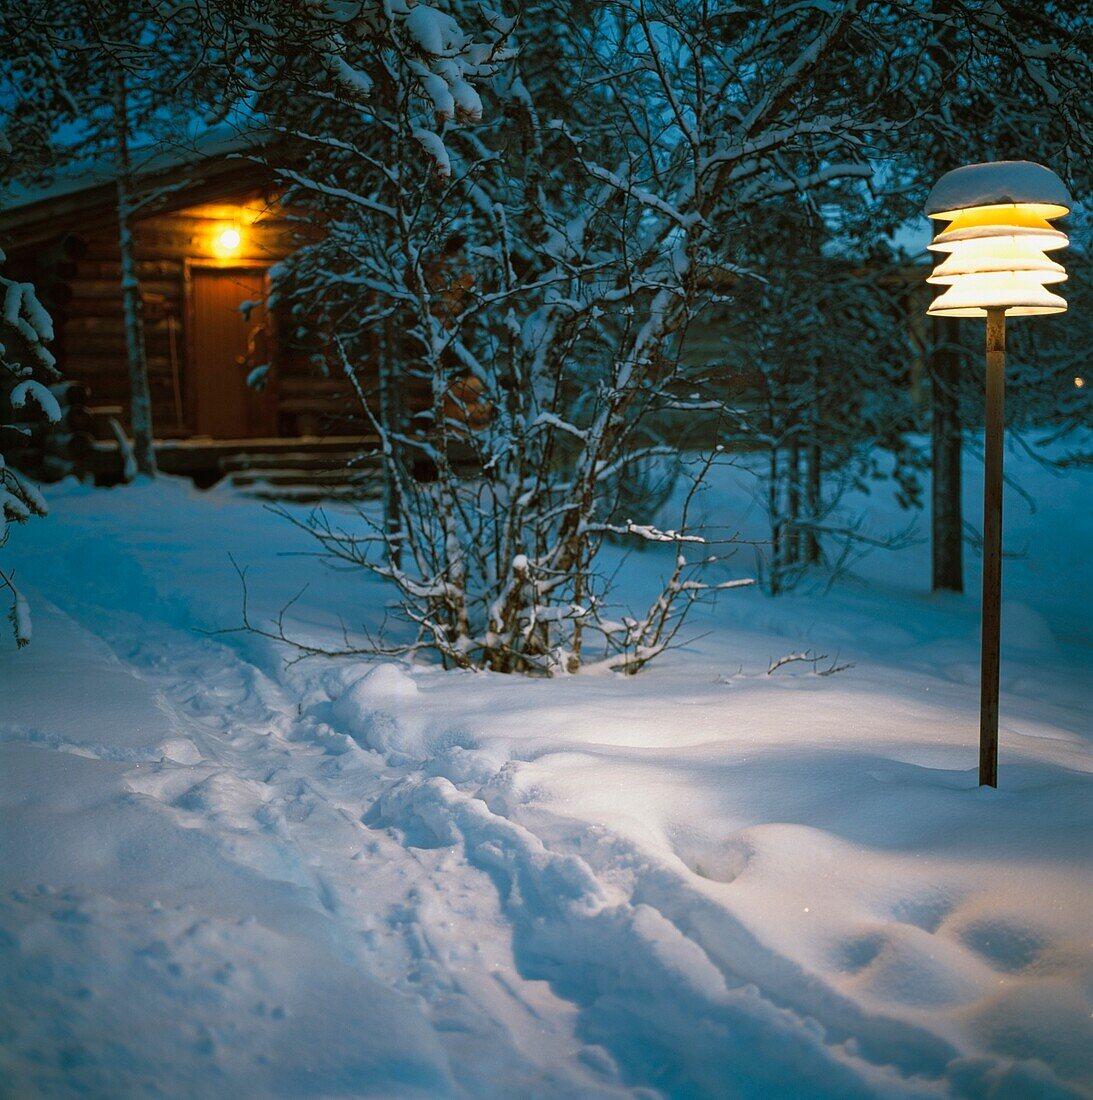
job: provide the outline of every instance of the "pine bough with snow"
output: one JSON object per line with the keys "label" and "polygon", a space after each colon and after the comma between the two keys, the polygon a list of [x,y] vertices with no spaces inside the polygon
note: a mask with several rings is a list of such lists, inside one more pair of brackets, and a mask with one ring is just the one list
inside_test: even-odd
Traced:
{"label": "pine bough with snow", "polygon": [[[61,419],[61,409],[48,384],[59,380],[52,355],[45,345],[53,338],[52,322],[48,314],[38,301],[31,285],[11,280],[0,274],[2,309],[0,313],[0,550],[10,538],[12,524],[46,514],[46,504],[35,486],[4,462],[2,435],[9,433],[27,434],[30,429],[23,423],[14,423],[16,414],[35,407],[50,424]],[[4,570],[0,558],[0,590],[7,593],[9,600],[8,615],[16,643],[20,647],[30,643],[32,629],[29,605],[17,587],[13,573]],[[0,264],[5,259],[0,251]]]}

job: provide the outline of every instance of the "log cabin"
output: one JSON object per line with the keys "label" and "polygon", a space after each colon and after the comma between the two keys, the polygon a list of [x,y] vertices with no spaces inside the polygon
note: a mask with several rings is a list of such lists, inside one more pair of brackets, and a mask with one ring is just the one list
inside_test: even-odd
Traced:
{"label": "log cabin", "polygon": [[[298,345],[285,301],[266,307],[271,268],[290,255],[300,226],[280,200],[280,190],[262,155],[276,138],[263,132],[211,131],[194,144],[151,151],[140,160],[137,176],[143,203],[134,230],[159,467],[209,485],[226,475],[261,496],[273,485],[315,489],[314,497],[358,493],[369,465],[358,461],[355,475],[345,468],[374,442],[344,416],[346,384],[317,370],[308,348]],[[8,255],[7,272],[34,285],[54,320],[56,339],[52,348],[75,404],[57,435],[66,453],[43,455],[44,432],[30,438],[38,449],[21,460],[27,471],[43,479],[74,471],[107,484],[121,477],[123,465],[117,435],[128,433],[128,386],[115,186],[110,166],[77,165],[45,187],[10,190],[0,198],[0,245]],[[726,354],[721,325],[709,320],[694,326],[685,357],[693,363],[715,362]],[[483,396],[453,401],[449,418],[468,414],[470,430]],[[910,383],[921,390],[922,356],[911,356]],[[709,441],[690,424],[688,438],[695,446]],[[453,397],[461,395],[467,380],[455,380]],[[261,388],[248,384],[266,367]],[[914,332],[912,346],[925,344],[923,333]],[[921,309],[909,314],[921,328]]]}
{"label": "log cabin", "polygon": [[[318,375],[305,349],[294,346],[283,307],[265,308],[271,269],[293,248],[293,224],[270,171],[256,155],[271,139],[264,134],[212,133],[195,146],[158,150],[140,160],[137,177],[143,204],[133,226],[159,467],[208,485],[230,472],[240,483],[275,480],[284,467],[318,469],[343,466],[347,454],[361,451],[362,438],[337,417],[343,383]],[[60,436],[71,444],[67,460],[31,462],[38,477],[74,471],[107,484],[122,474],[117,432],[128,433],[128,388],[115,185],[110,170],[84,164],[42,188],[9,191],[0,210],[0,244],[7,256],[6,272],[34,285],[53,318],[56,337],[52,349],[76,409],[67,417]]]}

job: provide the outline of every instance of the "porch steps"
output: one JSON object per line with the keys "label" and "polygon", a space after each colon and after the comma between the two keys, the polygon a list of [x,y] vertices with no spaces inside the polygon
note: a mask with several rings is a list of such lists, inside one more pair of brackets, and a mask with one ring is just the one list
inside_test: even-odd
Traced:
{"label": "porch steps", "polygon": [[[327,500],[363,500],[381,494],[378,461],[372,454],[377,440],[364,436],[302,436],[224,440],[196,437],[156,441],[157,468],[164,473],[188,477],[203,489],[224,481],[244,495],[269,501],[316,503]],[[116,440],[95,440],[81,463],[81,473],[94,476],[96,484],[111,485],[121,480],[123,463]]]}
{"label": "porch steps", "polygon": [[350,501],[376,498],[381,492],[377,457],[363,453],[359,444],[350,448],[267,452],[246,452],[222,456],[218,466],[228,482],[239,494],[260,500],[302,503],[320,503],[324,501]]}

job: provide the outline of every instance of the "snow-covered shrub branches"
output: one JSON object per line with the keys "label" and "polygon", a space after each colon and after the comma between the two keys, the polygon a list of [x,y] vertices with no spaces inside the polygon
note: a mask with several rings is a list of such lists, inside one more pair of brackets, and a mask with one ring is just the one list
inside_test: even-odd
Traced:
{"label": "snow-covered shrub branches", "polygon": [[438,172],[445,171],[443,143],[437,135],[448,122],[479,120],[483,106],[476,84],[508,56],[507,40],[514,22],[484,4],[444,5],[373,0],[348,5],[331,0],[185,0],[161,5],[193,22],[202,40],[217,43],[224,82],[232,95],[221,98],[249,119],[257,113],[289,131],[304,125],[307,136],[338,135],[352,141],[377,121],[393,78],[399,81],[415,119],[413,131],[420,155],[429,158]]}
{"label": "snow-covered shrub branches", "polygon": [[[53,357],[45,345],[54,338],[51,320],[36,298],[32,285],[11,280],[0,274],[0,551],[9,539],[12,524],[46,514],[46,505],[36,488],[5,463],[3,451],[4,434],[27,432],[25,425],[13,422],[33,408],[51,424],[60,421],[61,411],[49,385],[59,380]],[[16,586],[14,576],[0,567],[0,592],[8,596],[8,614],[16,644],[22,647],[30,642],[31,621],[28,603]],[[5,259],[0,251],[0,264]]]}
{"label": "snow-covered shrub branches", "polygon": [[[697,317],[748,272],[735,261],[731,230],[774,198],[872,174],[848,137],[853,120],[790,124],[782,101],[806,83],[821,43],[803,43],[798,75],[755,117],[744,121],[727,90],[741,59],[727,57],[721,22],[669,4],[586,7],[579,21],[566,8],[527,12],[520,36],[526,57],[490,82],[495,114],[483,127],[446,129],[444,167],[430,177],[416,153],[410,79],[392,69],[382,144],[310,139],[308,153],[323,170],[291,171],[295,200],[323,210],[327,233],[301,251],[284,283],[313,317],[317,302],[337,352],[329,365],[348,376],[362,416],[379,439],[388,483],[387,521],[364,537],[319,521],[316,531],[330,553],[379,572],[401,588],[404,613],[421,628],[419,640],[458,665],[503,669],[574,669],[593,657],[633,671],[669,644],[682,610],[706,586],[695,574],[712,549],[682,521],[663,531],[619,505],[650,464],[673,459],[680,449],[674,425],[705,420],[707,449],[718,421],[736,413],[719,392],[696,393],[705,373],[686,358],[686,333]],[[609,614],[597,557],[607,536],[673,543],[676,551],[665,587],[640,614]],[[564,87],[539,88],[533,74],[538,66]],[[773,42],[764,41],[751,56],[773,58]],[[540,50],[552,52],[559,65],[541,65]],[[415,385],[424,408],[407,407]],[[378,360],[379,386],[368,389]]]}
{"label": "snow-covered shrub branches", "polygon": [[[998,29],[981,5],[872,3],[711,6],[686,0],[525,5],[518,28],[476,3],[387,9],[315,42],[322,64],[280,68],[267,110],[294,144],[281,172],[311,234],[276,283],[331,375],[344,378],[349,404],[375,439],[385,475],[385,514],[370,527],[316,518],[313,528],[328,553],[390,580],[417,635],[405,647],[432,649],[460,667],[556,671],[603,659],[632,671],[664,649],[688,601],[704,589],[696,571],[713,549],[682,521],[655,525],[654,504],[632,489],[687,446],[711,452],[720,439],[787,450],[826,447],[818,462],[836,463],[883,437],[899,451],[906,340],[890,292],[868,295],[856,269],[894,261],[884,239],[920,200],[934,168],[911,163],[903,146],[922,152],[952,121],[938,88],[945,64],[1000,80],[981,54]],[[639,613],[611,612],[599,556],[607,538],[666,541],[675,549],[665,588]],[[1055,137],[1074,142],[1074,47],[1059,21],[1003,46],[1044,77],[1020,103],[1048,101],[1047,82],[1068,97]],[[824,518],[822,498],[786,520],[788,497],[807,489],[778,472],[777,541],[814,560]],[[691,336],[702,325],[722,325],[729,340],[725,357],[696,351]],[[738,381],[758,355],[768,392],[746,394]],[[807,380],[822,360],[852,366],[811,392]],[[369,76],[351,96],[337,91],[342,64]],[[837,433],[817,423],[817,406],[845,415]],[[813,249],[817,263],[806,273],[788,237]],[[1058,75],[1035,62],[1036,48],[1059,61]],[[1020,97],[1003,88],[1000,101],[1015,110]],[[980,133],[1008,133],[997,119]]]}
{"label": "snow-covered shrub branches", "polygon": [[[422,126],[417,68],[393,63],[373,98],[373,130],[352,142],[303,135],[309,168],[288,170],[292,199],[324,212],[325,236],[300,250],[281,288],[301,302],[300,317],[321,315],[334,345],[329,368],[346,376],[360,417],[379,439],[387,492],[386,520],[362,538],[317,519],[314,528],[329,553],[377,572],[399,587],[404,614],[420,631],[410,648],[426,646],[460,667],[552,671],[579,668],[589,633],[598,636],[611,662],[635,670],[667,645],[678,625],[677,607],[702,590],[685,549],[699,537],[613,521],[611,500],[644,463],[670,449],[639,434],[645,370],[657,336],[636,336],[641,326],[622,315],[652,285],[644,278],[628,287],[611,255],[587,255],[576,207],[603,188],[593,176],[580,172],[567,195],[561,173],[551,182],[544,170],[569,160],[569,138],[542,125],[515,70],[497,78],[494,122],[477,130],[449,125],[441,138]],[[614,621],[604,615],[604,585],[593,566],[601,542],[616,531],[680,546],[666,589],[646,615]],[[630,233],[641,216],[634,205],[622,217]],[[622,412],[628,404],[638,411],[629,422]]]}

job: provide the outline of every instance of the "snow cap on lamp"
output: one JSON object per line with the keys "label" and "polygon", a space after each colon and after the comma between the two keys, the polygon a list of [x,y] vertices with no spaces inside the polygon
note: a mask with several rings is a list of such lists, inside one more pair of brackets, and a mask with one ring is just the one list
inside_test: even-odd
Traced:
{"label": "snow cap on lamp", "polygon": [[1063,182],[1049,168],[1027,161],[1005,161],[961,167],[943,175],[931,192],[924,210],[928,217],[951,223],[928,245],[931,250],[947,254],[926,281],[948,287],[927,309],[933,315],[986,317],[988,308],[1004,309],[1010,316],[1065,312],[1066,300],[1048,290],[1046,285],[1067,279],[1065,269],[1045,254],[1068,245],[1067,235],[1052,226],[1049,220],[1068,214],[1073,202]]}

